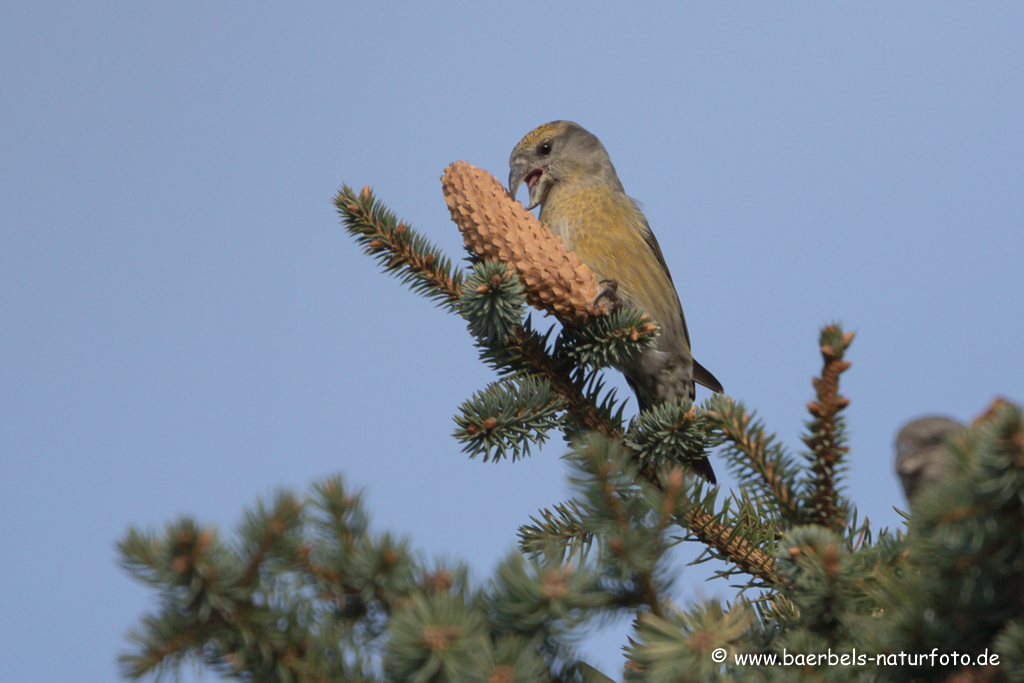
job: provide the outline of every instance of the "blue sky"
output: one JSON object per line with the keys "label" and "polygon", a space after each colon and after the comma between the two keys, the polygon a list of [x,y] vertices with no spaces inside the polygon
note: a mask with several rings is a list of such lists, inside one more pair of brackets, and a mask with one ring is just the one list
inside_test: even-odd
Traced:
{"label": "blue sky", "polygon": [[[509,152],[524,133],[549,119],[572,118],[603,139],[628,193],[642,202],[679,288],[697,357],[795,451],[819,363],[817,328],[835,319],[857,332],[845,381],[851,442],[848,494],[876,526],[897,526],[903,501],[891,466],[893,434],[904,421],[928,412],[970,419],[995,395],[1024,400],[1024,115],[1024,5],[1017,3],[681,3],[660,9],[612,4],[353,4],[8,2],[0,10],[0,422],[4,610],[1,680],[113,680],[124,634],[154,602],[116,567],[114,544],[130,524],[155,528],[183,513],[230,531],[256,497],[339,472],[367,491],[375,529],[407,534],[428,554],[468,560],[480,580],[514,544],[517,527],[537,510],[567,497],[558,439],[522,463],[469,462],[451,436],[457,406],[489,381],[462,323],[383,275],[340,229],[331,201],[340,184],[370,185],[391,208],[456,259],[462,243],[442,199],[439,177],[447,163],[463,158],[505,179]],[[678,600],[734,594],[703,566],[684,570]],[[587,640],[592,659],[614,674],[622,627]]]}

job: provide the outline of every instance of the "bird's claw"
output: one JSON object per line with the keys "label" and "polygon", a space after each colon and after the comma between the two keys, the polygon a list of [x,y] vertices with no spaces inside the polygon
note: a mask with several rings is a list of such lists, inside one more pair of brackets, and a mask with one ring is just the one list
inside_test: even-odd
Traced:
{"label": "bird's claw", "polygon": [[609,313],[619,309],[625,307],[625,303],[620,299],[617,293],[619,284],[617,280],[613,279],[603,279],[598,283],[604,285],[604,289],[594,298],[593,302],[594,306],[600,306],[603,299],[605,302]]}

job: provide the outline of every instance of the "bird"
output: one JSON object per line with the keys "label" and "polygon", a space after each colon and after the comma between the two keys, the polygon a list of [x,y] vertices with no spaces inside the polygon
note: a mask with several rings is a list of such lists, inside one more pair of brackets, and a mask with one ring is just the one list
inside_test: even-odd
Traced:
{"label": "bird", "polygon": [[955,458],[945,445],[948,437],[964,429],[964,425],[953,419],[936,415],[932,415],[916,419],[904,425],[898,433],[895,442],[896,457],[895,468],[908,501],[912,500],[923,491],[931,488],[946,480],[955,467]]}
{"label": "bird", "polygon": [[[529,192],[527,211],[540,206],[539,218],[592,270],[599,282],[608,284],[601,296],[610,295],[618,304],[646,311],[661,328],[652,347],[620,369],[634,393],[641,411],[681,398],[695,399],[695,381],[717,393],[724,392],[721,383],[692,356],[689,334],[682,307],[663,253],[638,203],[627,195],[605,148],[597,137],[575,122],[562,120],[545,123],[526,134],[514,148],[510,157],[509,192],[513,198],[524,181]],[[693,470],[714,485],[718,482],[707,458],[693,463]]]}

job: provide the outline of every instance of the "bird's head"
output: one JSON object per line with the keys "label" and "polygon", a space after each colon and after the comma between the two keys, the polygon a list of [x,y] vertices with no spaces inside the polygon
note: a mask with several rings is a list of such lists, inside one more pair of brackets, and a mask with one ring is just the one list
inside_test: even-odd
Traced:
{"label": "bird's head", "polygon": [[927,416],[915,420],[905,425],[898,434],[896,440],[896,469],[908,500],[914,497],[923,490],[931,488],[948,479],[956,464],[956,459],[946,444],[948,438],[963,430],[965,426],[954,420],[941,416]]}
{"label": "bird's head", "polygon": [[539,126],[529,133],[515,146],[510,157],[509,191],[514,197],[520,185],[525,182],[529,191],[529,203],[526,208],[531,209],[543,204],[552,188],[559,183],[569,183],[590,177],[615,183],[621,186],[605,149],[598,138],[575,123],[568,121],[555,121]]}

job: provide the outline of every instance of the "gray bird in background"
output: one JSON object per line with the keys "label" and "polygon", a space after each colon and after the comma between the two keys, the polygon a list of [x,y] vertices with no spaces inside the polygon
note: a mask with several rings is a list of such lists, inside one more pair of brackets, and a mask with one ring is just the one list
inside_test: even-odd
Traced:
{"label": "gray bird in background", "polygon": [[946,438],[963,429],[964,425],[957,421],[943,416],[927,416],[911,421],[901,428],[897,435],[895,444],[896,452],[895,467],[908,501],[925,490],[943,481],[954,468],[954,457],[945,446]]}

